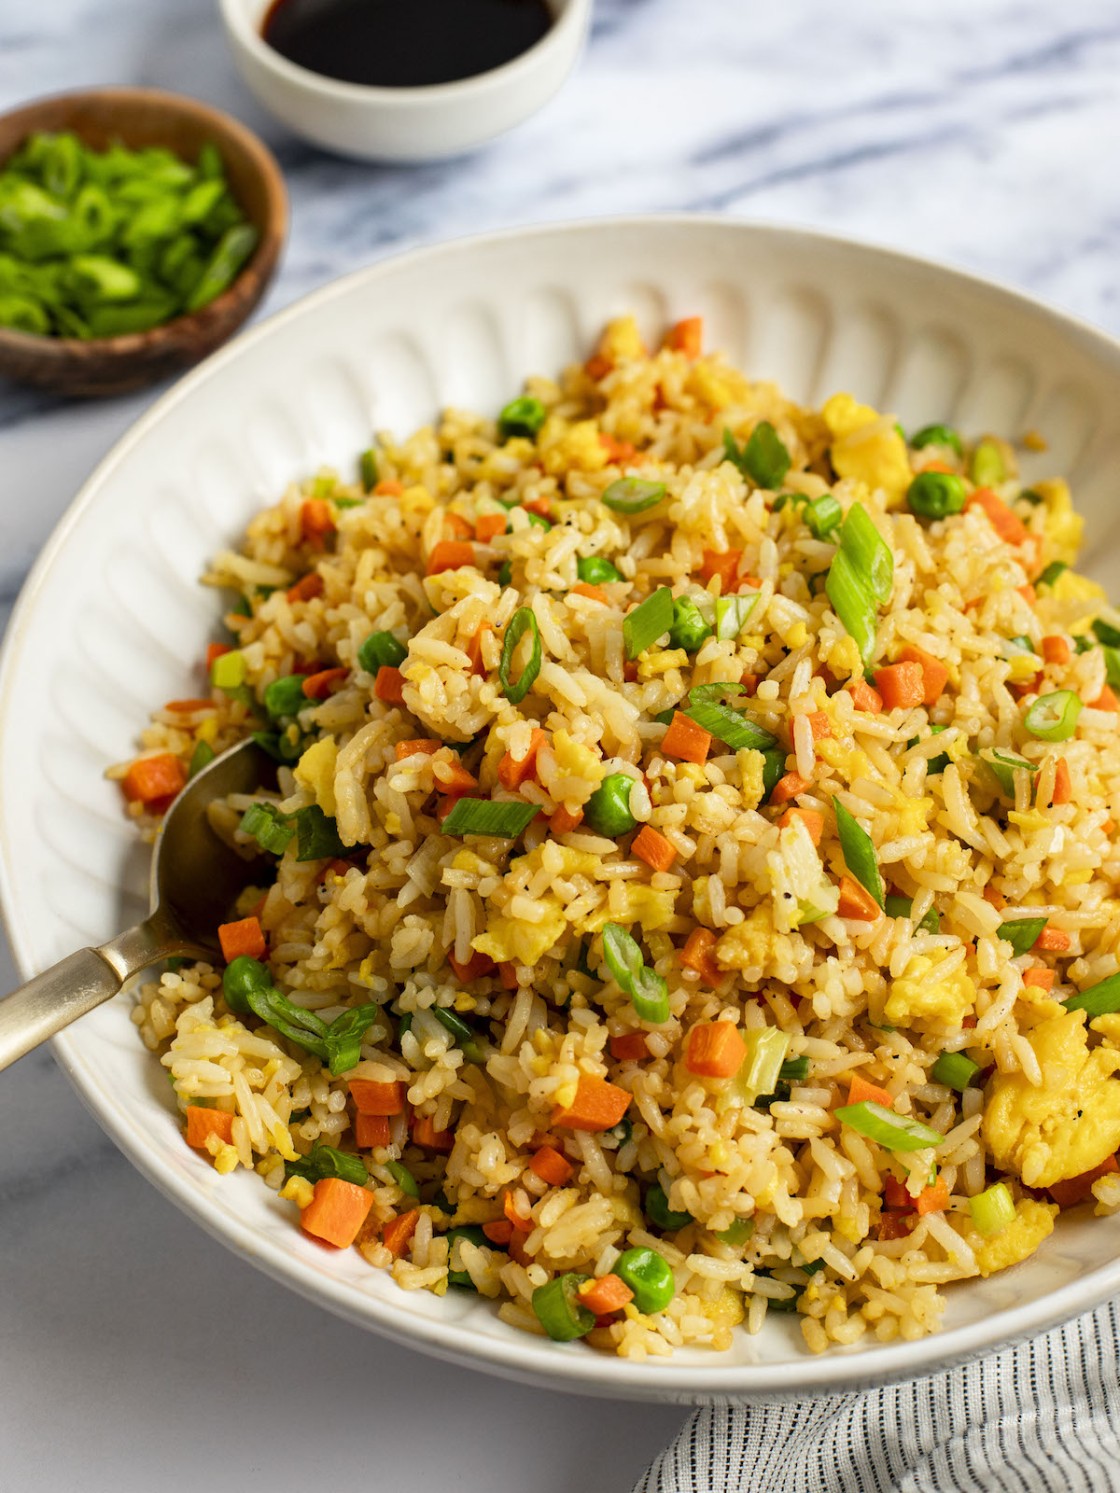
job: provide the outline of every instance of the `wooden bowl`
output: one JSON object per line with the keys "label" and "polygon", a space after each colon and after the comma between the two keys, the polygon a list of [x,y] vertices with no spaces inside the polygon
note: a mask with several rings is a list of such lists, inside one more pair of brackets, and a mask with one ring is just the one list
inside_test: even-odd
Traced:
{"label": "wooden bowl", "polygon": [[144,332],[88,341],[36,335],[0,328],[0,374],[66,395],[101,396],[123,393],[162,379],[201,360],[225,341],[242,325],[259,301],[274,272],[287,230],[287,198],[281,172],[271,153],[255,135],[231,117],[193,99],[161,91],[135,88],[104,88],[49,97],[0,116],[0,164],[7,160],[30,134],[40,131],[71,131],[92,149],[105,149],[116,139],[131,148],[163,146],[193,162],[204,144],[211,141],[220,152],[234,197],[260,235],[256,251],[233,283],[207,306]]}

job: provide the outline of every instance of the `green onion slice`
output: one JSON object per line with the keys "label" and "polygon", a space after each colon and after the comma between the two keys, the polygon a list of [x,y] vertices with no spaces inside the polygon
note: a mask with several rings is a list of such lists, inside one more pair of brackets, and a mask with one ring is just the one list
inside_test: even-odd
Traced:
{"label": "green onion slice", "polygon": [[840,532],[840,547],[831,564],[825,584],[826,593],[839,619],[858,645],[864,663],[868,664],[874,655],[877,631],[877,605],[888,602],[893,584],[893,555],[861,504],[857,502],[851,506]]}
{"label": "green onion slice", "polygon": [[739,448],[729,431],[724,431],[723,439],[726,456],[741,472],[758,486],[767,490],[776,491],[784,480],[791,464],[790,454],[771,423],[764,420],[757,423],[743,447]]}
{"label": "green onion slice", "polygon": [[1092,630],[1098,641],[1102,644],[1113,647],[1120,647],[1120,631],[1098,617],[1092,624]]}
{"label": "green onion slice", "polygon": [[[891,918],[910,918],[912,914],[912,899],[890,893],[885,899],[884,910]],[[916,926],[929,933],[938,933],[940,926],[940,918],[936,908],[931,907]]]}
{"label": "green onion slice", "polygon": [[[499,666],[499,677],[504,694],[511,703],[517,704],[522,701],[539,674],[542,660],[542,652],[539,628],[535,615],[530,607],[521,607],[514,612],[506,629]],[[526,631],[531,632],[531,645],[530,656],[517,680],[511,680],[510,673],[514,652]]]}
{"label": "green onion slice", "polygon": [[363,490],[368,493],[372,491],[379,481],[379,468],[375,448],[369,448],[361,453],[359,460],[359,474]]}
{"label": "green onion slice", "polygon": [[1046,917],[1017,919],[1003,922],[997,930],[997,937],[1011,944],[1016,956],[1024,955],[1033,947],[1046,924]]}
{"label": "green onion slice", "polygon": [[629,996],[639,1019],[660,1025],[669,1019],[669,1004],[666,981],[644,963],[639,945],[625,929],[615,923],[606,923],[602,931],[604,960],[612,976],[622,991]]}
{"label": "green onion slice", "polygon": [[282,814],[273,803],[254,803],[245,811],[239,826],[240,830],[257,841],[261,848],[273,854],[282,855],[295,835],[295,828],[286,815]]}
{"label": "green onion slice", "polygon": [[499,435],[504,441],[512,436],[535,437],[545,422],[547,412],[541,401],[531,396],[521,396],[509,402],[501,411],[498,420]]}
{"label": "green onion slice", "polygon": [[284,1161],[285,1178],[300,1176],[313,1183],[328,1178],[338,1178],[358,1186],[365,1186],[369,1179],[367,1169],[360,1157],[317,1142],[308,1154],[293,1161]]}
{"label": "green onion slice", "polygon": [[730,693],[745,693],[743,684],[735,682],[720,682],[693,687],[689,692],[687,708],[682,713],[723,742],[733,750],[750,749],[765,752],[777,746],[777,738],[753,721],[744,713],[718,702],[718,697]]}
{"label": "green onion slice", "polygon": [[207,742],[203,740],[198,740],[192,753],[188,769],[188,780],[195,776],[213,761],[215,754],[213,747]]}
{"label": "green onion slice", "polygon": [[407,1195],[419,1199],[419,1187],[411,1172],[403,1164],[396,1160],[390,1160],[385,1163],[387,1170],[400,1190]]}
{"label": "green onion slice", "polygon": [[746,592],[730,596],[722,596],[716,599],[714,606],[715,624],[715,632],[718,639],[734,641],[738,638],[749,620],[759,599],[759,592]]}
{"label": "green onion slice", "polygon": [[455,1012],[447,1008],[433,1007],[431,1012],[441,1024],[452,1034],[468,1061],[475,1063],[485,1062],[485,1054],[472,1027]]}
{"label": "green onion slice", "polygon": [[1090,1020],[1102,1015],[1115,1013],[1120,1010],[1120,973],[1110,976],[1076,995],[1068,998],[1062,1003],[1067,1010],[1083,1010],[1087,1012]]}
{"label": "green onion slice", "polygon": [[713,631],[694,600],[686,595],[673,600],[673,621],[669,633],[669,645],[674,648],[681,648],[690,653],[696,652]]}
{"label": "green onion slice", "polygon": [[852,559],[861,575],[866,576],[872,597],[882,605],[889,601],[893,584],[893,554],[862,505],[857,502],[852,505],[844,522],[841,539],[841,547]]}
{"label": "green onion slice", "polygon": [[595,1325],[595,1315],[579,1301],[579,1287],[590,1277],[572,1272],[558,1276],[534,1290],[531,1300],[532,1309],[551,1340],[563,1342],[572,1341],[587,1335]]}
{"label": "green onion slice", "polygon": [[1010,1191],[1005,1183],[999,1182],[967,1201],[972,1220],[979,1233],[986,1237],[997,1235],[1015,1221],[1016,1208]]}
{"label": "green onion slice", "polygon": [[803,516],[807,525],[814,536],[819,540],[826,540],[840,524],[843,516],[841,505],[837,499],[829,493],[807,503]]}
{"label": "green onion slice", "polygon": [[1081,699],[1072,690],[1060,690],[1038,697],[1025,711],[1023,721],[1025,729],[1036,738],[1053,742],[1066,741],[1074,735],[1083,706]]}
{"label": "green onion slice", "polygon": [[626,656],[632,661],[672,628],[674,615],[672,591],[667,587],[661,587],[656,590],[623,619],[623,633]]}
{"label": "green onion slice", "polygon": [[1005,459],[1000,444],[994,439],[984,438],[974,447],[969,464],[969,475],[977,487],[993,487],[1005,481],[1008,475]]}
{"label": "green onion slice", "polygon": [[944,1139],[943,1135],[931,1127],[914,1119],[896,1114],[885,1107],[872,1101],[863,1101],[856,1104],[838,1108],[834,1112],[840,1121],[870,1139],[893,1151],[904,1152],[938,1146]]}
{"label": "green onion slice", "polygon": [[1057,580],[1069,567],[1066,562],[1058,561],[1052,561],[1043,570],[1035,583],[1036,587],[1041,586],[1052,587]]}
{"label": "green onion slice", "polygon": [[936,1082],[950,1087],[963,1093],[968,1088],[981,1066],[961,1052],[942,1052],[932,1067],[929,1075]]}
{"label": "green onion slice", "polygon": [[665,484],[631,476],[618,479],[610,484],[601,495],[601,501],[613,511],[626,515],[638,514],[651,508],[663,500],[667,490]]}
{"label": "green onion slice", "polygon": [[352,1069],[360,1059],[360,1047],[379,1013],[379,1007],[371,1003],[345,1011],[329,1024],[324,1039],[327,1048],[328,1064],[332,1076],[338,1076]]}
{"label": "green onion slice", "polygon": [[733,1081],[734,1090],[746,1106],[753,1106],[760,1096],[773,1094],[778,1084],[782,1067],[786,1059],[791,1039],[790,1035],[776,1027],[751,1028],[745,1033],[746,1055]]}
{"label": "green onion slice", "polygon": [[741,1218],[735,1220],[727,1229],[717,1232],[715,1237],[725,1244],[737,1248],[747,1243],[753,1234],[755,1226],[753,1218]]}
{"label": "green onion slice", "polygon": [[788,1084],[803,1083],[808,1076],[810,1068],[810,1060],[807,1055],[786,1060],[782,1063],[778,1075],[778,1080]]}
{"label": "green onion slice", "polygon": [[832,797],[842,851],[847,868],[873,897],[880,907],[885,909],[885,893],[871,837],[837,798]]}
{"label": "green onion slice", "polygon": [[513,839],[520,835],[539,811],[538,805],[517,801],[496,801],[462,797],[456,803],[442,823],[440,832],[450,835],[478,834]]}
{"label": "green onion slice", "polygon": [[1004,794],[1014,799],[1015,789],[1014,776],[1016,771],[1024,769],[1033,775],[1039,770],[1038,765],[1025,760],[994,749],[991,756],[980,758],[993,774]]}
{"label": "green onion slice", "polygon": [[659,1183],[655,1183],[646,1192],[643,1205],[645,1213],[658,1228],[667,1231],[678,1231],[693,1221],[693,1215],[685,1210],[674,1210],[670,1208],[666,1193]]}

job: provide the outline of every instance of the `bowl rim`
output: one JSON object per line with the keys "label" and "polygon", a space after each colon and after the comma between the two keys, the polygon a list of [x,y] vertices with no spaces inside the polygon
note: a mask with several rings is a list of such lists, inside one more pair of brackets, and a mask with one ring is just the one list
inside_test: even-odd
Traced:
{"label": "bowl rim", "polygon": [[[598,1392],[613,1397],[699,1404],[714,1399],[761,1401],[811,1394],[834,1394],[937,1373],[1042,1332],[1095,1307],[1120,1290],[1120,1257],[1043,1295],[912,1342],[859,1345],[777,1363],[720,1364],[679,1364],[672,1358],[647,1363],[583,1353],[577,1345],[548,1344],[547,1361],[536,1361],[534,1337],[523,1342],[473,1334],[454,1324],[418,1317],[391,1296],[376,1298],[310,1270],[304,1262],[231,1211],[203,1209],[187,1180],[157,1159],[83,1062],[72,1031],[52,1039],[53,1053],[93,1116],[140,1172],[206,1232],[286,1286],[349,1321],[410,1348],[516,1380],[578,1394]],[[1085,340],[1104,356],[1120,365],[1120,340],[1085,321],[994,280],[925,257],[813,228],[739,219],[724,214],[675,212],[605,216],[511,228],[410,247],[341,276],[274,313],[185,375],[145,411],[95,467],[57,523],[21,589],[0,650],[0,733],[6,729],[12,688],[39,593],[73,529],[110,478],[167,410],[190,398],[198,386],[215,377],[247,347],[364,283],[393,274],[403,263],[420,264],[516,241],[625,229],[735,230],[760,239],[805,241],[823,251],[856,252],[913,272],[934,273],[994,297],[1007,308],[1052,322],[1057,329]],[[39,967],[20,920],[13,890],[19,875],[0,836],[0,916],[22,976],[29,979]]]}
{"label": "bowl rim", "polygon": [[[283,174],[270,149],[256,133],[231,114],[201,100],[167,90],[147,87],[107,85],[85,89],[69,89],[38,97],[0,114],[0,125],[28,119],[28,133],[34,132],[36,115],[46,106],[89,100],[108,99],[157,107],[170,115],[190,116],[218,131],[226,139],[234,139],[245,150],[265,188],[270,218],[275,215],[275,239],[279,250],[286,243],[289,229],[289,202]],[[230,309],[239,284],[269,250],[269,234],[262,231],[258,244],[231,284],[216,298],[194,312],[180,314],[145,331],[128,333],[106,338],[51,337],[0,327],[0,347],[32,356],[37,354],[61,360],[80,351],[126,360],[171,328],[178,334],[204,316],[211,319]],[[6,163],[7,156],[0,159],[0,171]]]}
{"label": "bowl rim", "polygon": [[[546,33],[522,53],[498,66],[453,82],[401,87],[352,83],[324,75],[292,62],[267,43],[250,17],[244,0],[217,0],[228,33],[264,68],[289,84],[327,101],[374,107],[403,114],[442,104],[478,102],[483,94],[497,92],[538,68],[549,53],[574,42],[589,22],[593,0],[547,0],[555,18]],[[557,15],[557,3],[564,5]]]}

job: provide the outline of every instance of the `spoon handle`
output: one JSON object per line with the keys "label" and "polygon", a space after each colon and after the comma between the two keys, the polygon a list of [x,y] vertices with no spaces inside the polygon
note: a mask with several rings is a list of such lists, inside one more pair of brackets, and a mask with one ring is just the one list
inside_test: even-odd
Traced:
{"label": "spoon handle", "polygon": [[0,1001],[0,1071],[89,1011],[116,995],[130,977],[171,954],[188,952],[192,946],[170,930],[157,915],[97,949],[87,948],[69,955]]}

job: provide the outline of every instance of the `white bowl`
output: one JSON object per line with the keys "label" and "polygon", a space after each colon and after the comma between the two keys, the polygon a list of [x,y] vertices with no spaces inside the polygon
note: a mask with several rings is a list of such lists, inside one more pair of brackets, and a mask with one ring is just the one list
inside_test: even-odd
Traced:
{"label": "white bowl", "polygon": [[[970,431],[1042,429],[1052,444],[1027,473],[1069,472],[1087,521],[1090,570],[1120,583],[1120,520],[1114,498],[1120,465],[1120,346],[1090,329],[993,285],[902,256],[809,233],[708,219],[645,218],[520,231],[411,253],[346,278],[267,321],[210,359],[157,403],[97,469],[57,529],[25,586],[0,661],[0,888],[15,954],[25,974],[136,919],[145,909],[146,855],[123,816],[117,788],[101,777],[105,764],[129,755],[150,705],[197,690],[190,674],[219,618],[220,599],[196,584],[210,554],[236,539],[250,515],[294,477],[328,461],[348,471],[375,427],[406,433],[446,403],[496,412],[530,371],[550,372],[585,355],[605,317],[633,308],[650,338],[680,315],[703,314],[707,343],[808,402],[847,387],[914,425],[947,418]],[[194,1220],[276,1278],[350,1320],[427,1351],[526,1380],[604,1394],[687,1400],[834,1391],[935,1370],[1076,1314],[1120,1290],[1120,1218],[1066,1217],[1036,1255],[1014,1270],[950,1290],[946,1332],[915,1343],[872,1344],[814,1359],[789,1318],[774,1318],[756,1339],[740,1333],[727,1355],[696,1350],[644,1364],[602,1357],[580,1345],[559,1346],[508,1329],[479,1298],[402,1291],[353,1251],[330,1253],[300,1235],[290,1210],[250,1174],[223,1178],[183,1144],[162,1071],[139,1043],[126,996],[90,1015],[55,1042],[58,1058],[101,1123],[134,1163]]]}
{"label": "white bowl", "polygon": [[328,78],[293,63],[264,42],[260,31],[270,0],[219,0],[221,17],[241,75],[261,104],[299,135],[327,149],[362,159],[403,163],[440,159],[466,152],[521,122],[545,103],[561,86],[578,59],[589,22],[592,0],[548,0],[556,19],[544,37],[527,51],[502,66],[460,81],[423,87],[390,88],[352,84]]}

